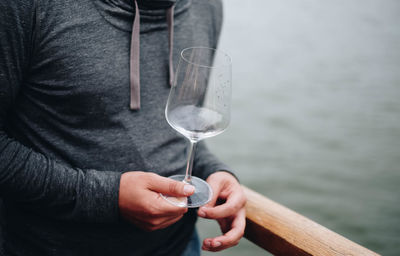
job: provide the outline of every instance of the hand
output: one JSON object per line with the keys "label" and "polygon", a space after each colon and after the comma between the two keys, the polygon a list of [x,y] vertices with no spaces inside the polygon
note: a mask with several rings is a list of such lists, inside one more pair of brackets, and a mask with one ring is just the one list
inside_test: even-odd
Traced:
{"label": "hand", "polygon": [[186,184],[163,177],[153,173],[139,172],[127,172],[122,174],[120,182],[119,199],[119,204],[120,214],[126,219],[137,226],[147,231],[152,231],[168,227],[179,220],[187,212],[187,208],[175,206],[169,203],[159,195],[161,193],[177,197],[186,197],[194,193],[194,187]]}
{"label": "hand", "polygon": [[220,251],[238,244],[244,233],[246,220],[245,208],[246,198],[240,185],[236,179],[230,174],[226,172],[216,172],[208,177],[207,181],[211,187],[214,194],[212,200],[206,205],[199,209],[198,214],[201,217],[218,220],[223,235],[213,238],[208,238],[204,239],[202,247],[203,250],[214,251]]}

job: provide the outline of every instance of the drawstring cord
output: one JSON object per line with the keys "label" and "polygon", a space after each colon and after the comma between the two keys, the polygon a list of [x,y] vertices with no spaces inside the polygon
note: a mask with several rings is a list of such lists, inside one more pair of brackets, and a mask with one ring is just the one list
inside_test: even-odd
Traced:
{"label": "drawstring cord", "polygon": [[138,5],[136,0],[135,1],[135,17],[133,23],[131,39],[130,54],[130,109],[135,110],[140,109],[140,17]]}
{"label": "drawstring cord", "polygon": [[169,35],[169,81],[171,88],[174,81],[174,76],[173,57],[173,52],[174,24],[174,11],[175,5],[172,5],[171,7],[167,9],[167,19]]}
{"label": "drawstring cord", "polygon": [[[131,39],[130,52],[130,108],[133,110],[140,110],[140,14],[137,2],[137,0],[134,0],[135,6],[135,17],[133,23]],[[171,87],[174,79],[173,60],[173,46],[174,24],[174,5],[172,5],[166,12],[168,28],[169,42],[169,83]]]}

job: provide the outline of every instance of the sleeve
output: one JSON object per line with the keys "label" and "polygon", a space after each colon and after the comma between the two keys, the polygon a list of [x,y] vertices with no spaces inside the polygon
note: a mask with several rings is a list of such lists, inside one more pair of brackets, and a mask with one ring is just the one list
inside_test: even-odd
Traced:
{"label": "sleeve", "polygon": [[0,0],[0,197],[17,204],[21,207],[30,211],[53,218],[67,221],[90,222],[111,222],[119,220],[118,203],[118,196],[120,177],[120,172],[105,172],[88,169],[87,170],[66,166],[58,162],[30,149],[19,142],[9,137],[5,131],[7,117],[19,92],[29,65],[30,45],[34,23],[35,4],[33,0]]}
{"label": "sleeve", "polygon": [[223,163],[214,155],[209,151],[204,141],[202,141],[197,144],[195,155],[193,173],[196,176],[206,180],[208,176],[218,171],[224,171],[229,173],[233,175],[237,180],[237,177],[232,169],[227,165]]}

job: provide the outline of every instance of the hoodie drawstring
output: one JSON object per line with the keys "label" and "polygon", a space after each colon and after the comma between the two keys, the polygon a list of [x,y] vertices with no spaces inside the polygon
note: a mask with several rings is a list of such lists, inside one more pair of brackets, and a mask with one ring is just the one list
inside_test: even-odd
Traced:
{"label": "hoodie drawstring", "polygon": [[130,53],[130,108],[133,110],[140,109],[140,17],[138,5],[136,0],[135,1],[135,15],[133,23],[131,38]]}
{"label": "hoodie drawstring", "polygon": [[[137,0],[134,0],[135,6],[135,17],[133,23],[131,39],[130,52],[130,108],[133,110],[140,110],[140,15]],[[174,24],[174,5],[170,6],[166,12],[168,28],[169,42],[169,83],[171,87],[173,82],[174,77],[173,62],[173,46]]]}
{"label": "hoodie drawstring", "polygon": [[174,81],[174,77],[173,58],[173,52],[174,24],[174,11],[175,5],[172,5],[171,7],[167,9],[167,19],[169,35],[169,81],[171,88]]}

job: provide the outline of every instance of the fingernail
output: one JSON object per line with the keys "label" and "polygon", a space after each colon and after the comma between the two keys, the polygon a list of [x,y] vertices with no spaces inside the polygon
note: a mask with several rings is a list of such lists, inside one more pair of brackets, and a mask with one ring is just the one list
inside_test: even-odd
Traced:
{"label": "fingernail", "polygon": [[205,243],[207,247],[211,247],[211,241],[206,241]]}
{"label": "fingernail", "polygon": [[198,210],[198,215],[201,217],[205,217],[206,216],[205,212],[201,209]]}
{"label": "fingernail", "polygon": [[218,247],[221,246],[221,242],[218,241],[214,243],[214,247]]}
{"label": "fingernail", "polygon": [[184,185],[184,193],[185,195],[189,195],[193,193],[195,189],[194,186],[190,185]]}

